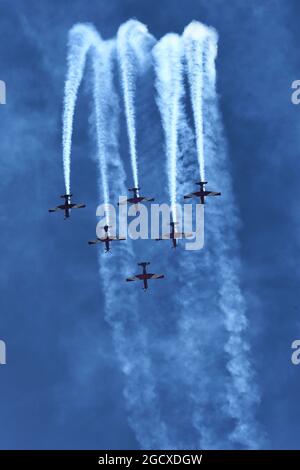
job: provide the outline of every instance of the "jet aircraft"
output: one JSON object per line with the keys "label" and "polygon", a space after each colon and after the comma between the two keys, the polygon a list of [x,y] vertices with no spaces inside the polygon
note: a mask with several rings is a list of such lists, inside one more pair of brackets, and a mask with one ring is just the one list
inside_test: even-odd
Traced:
{"label": "jet aircraft", "polygon": [[64,200],[64,204],[59,205],[54,208],[49,209],[49,212],[64,211],[64,218],[66,219],[70,217],[70,213],[72,209],[79,208],[84,208],[87,206],[84,204],[76,204],[71,202],[72,193],[59,196]]}
{"label": "jet aircraft", "polygon": [[143,281],[144,290],[145,292],[148,288],[148,280],[153,279],[160,279],[164,278],[164,275],[160,274],[147,273],[147,266],[150,265],[150,262],[142,262],[137,265],[142,267],[142,272],[141,274],[137,274],[132,277],[126,279],[127,282],[138,281],[138,280]]}

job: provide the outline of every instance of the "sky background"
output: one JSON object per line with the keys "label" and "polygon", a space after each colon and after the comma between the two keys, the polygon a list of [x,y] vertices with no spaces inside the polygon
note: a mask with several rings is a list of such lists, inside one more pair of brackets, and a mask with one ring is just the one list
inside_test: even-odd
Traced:
{"label": "sky background", "polygon": [[[0,0],[0,78],[7,83],[7,104],[0,107],[0,151],[2,166],[0,190],[0,241],[1,259],[0,282],[0,338],[7,343],[7,365],[0,368],[0,447],[4,449],[83,448],[131,449],[140,447],[129,424],[123,391],[124,379],[118,364],[109,326],[104,319],[103,300],[95,251],[85,243],[95,234],[95,210],[97,203],[97,179],[92,158],[93,144],[88,127],[89,105],[88,93],[85,86],[79,98],[75,121],[73,148],[72,185],[77,201],[87,202],[87,208],[65,223],[58,214],[49,215],[47,209],[55,204],[64,187],[61,157],[61,118],[68,31],[75,22],[92,22],[105,40],[114,37],[121,23],[133,17],[146,24],[153,35],[158,39],[170,31],[181,33],[186,25],[194,19],[215,27],[219,33],[218,88],[222,117],[228,144],[234,190],[241,218],[241,226],[238,234],[241,257],[240,284],[247,303],[248,332],[256,378],[262,396],[256,417],[267,435],[269,448],[299,448],[300,394],[299,368],[291,364],[291,342],[300,338],[298,298],[299,273],[297,260],[300,233],[298,204],[299,196],[300,109],[291,103],[291,82],[300,78],[299,25],[300,4],[295,0],[184,0],[117,0],[66,1]],[[165,319],[164,328],[168,328],[168,313],[164,299],[173,295],[172,284],[157,288],[155,314]],[[143,114],[140,123],[140,137],[145,148],[151,147],[151,128],[155,124]],[[149,173],[143,186],[160,194],[162,184]],[[143,314],[153,316],[153,301],[144,300]],[[127,155],[126,134],[121,136],[125,159]]]}

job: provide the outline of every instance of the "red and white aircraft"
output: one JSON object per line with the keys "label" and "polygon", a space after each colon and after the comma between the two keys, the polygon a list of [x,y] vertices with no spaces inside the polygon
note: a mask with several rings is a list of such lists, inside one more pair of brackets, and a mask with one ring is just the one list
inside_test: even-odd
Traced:
{"label": "red and white aircraft", "polygon": [[191,237],[194,235],[192,233],[176,232],[175,229],[175,225],[178,225],[178,222],[171,222],[170,224],[171,228],[171,232],[167,234],[162,235],[162,237],[161,238],[157,238],[156,241],[167,240],[171,239],[172,241],[173,248],[176,248],[178,245],[178,239],[187,238]]}
{"label": "red and white aircraft", "polygon": [[133,197],[127,198],[123,201],[117,204],[119,205],[123,205],[128,203],[132,204],[136,206],[136,210],[138,210],[139,204],[140,203],[144,201],[147,202],[153,202],[154,200],[154,198],[149,198],[142,196],[139,195],[139,192],[141,188],[137,187],[138,188],[129,188],[128,191],[133,192]]}
{"label": "red and white aircraft", "polygon": [[59,205],[54,208],[50,209],[49,208],[49,212],[64,211],[65,215],[65,219],[70,217],[71,208],[72,209],[78,208],[82,208],[86,207],[85,204],[76,204],[71,202],[72,193],[59,196],[65,200],[64,204]]}
{"label": "red and white aircraft", "polygon": [[205,197],[210,196],[218,196],[222,194],[220,192],[216,192],[210,191],[205,190],[205,185],[208,183],[204,181],[202,183],[201,181],[195,184],[200,185],[200,190],[189,194],[184,196],[184,199],[188,199],[193,197],[194,196],[199,197],[201,202],[201,204],[205,204]]}
{"label": "red and white aircraft", "polygon": [[110,242],[115,241],[121,241],[126,240],[126,238],[120,237],[110,236],[108,232],[108,229],[112,227],[110,226],[106,225],[104,226],[105,236],[103,237],[97,237],[97,239],[95,240],[88,241],[89,246],[90,245],[94,245],[103,242],[101,243],[105,243],[105,253],[110,252]]}
{"label": "red and white aircraft", "polygon": [[143,272],[132,277],[126,279],[127,282],[135,281],[139,281],[137,280],[143,281],[145,292],[148,288],[148,280],[153,279],[160,279],[164,278],[164,275],[160,275],[151,273],[147,273],[146,268],[146,266],[150,265],[150,262],[142,262],[137,264],[143,268]]}

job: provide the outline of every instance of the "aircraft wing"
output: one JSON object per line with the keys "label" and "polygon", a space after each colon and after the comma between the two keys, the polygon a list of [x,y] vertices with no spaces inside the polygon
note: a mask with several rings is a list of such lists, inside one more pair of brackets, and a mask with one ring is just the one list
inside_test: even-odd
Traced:
{"label": "aircraft wing", "polygon": [[174,232],[174,238],[178,239],[185,238],[193,237],[193,234],[191,233],[176,232],[175,234]]}
{"label": "aircraft wing", "polygon": [[87,206],[84,204],[72,204],[72,208],[84,208]]}
{"label": "aircraft wing", "polygon": [[218,192],[209,191],[207,195],[210,196],[217,196],[222,195],[220,194],[222,193]]}
{"label": "aircraft wing", "polygon": [[51,212],[55,212],[61,210],[61,209],[57,207],[55,208],[51,208],[47,211]]}
{"label": "aircraft wing", "polygon": [[126,281],[129,282],[135,281],[139,280],[139,278],[135,276],[129,278],[127,278]]}
{"label": "aircraft wing", "polygon": [[171,238],[170,233],[166,233],[168,234],[163,234],[161,238],[157,238],[156,241],[163,240],[169,240]]}
{"label": "aircraft wing", "polygon": [[109,240],[114,241],[120,241],[125,240],[127,239],[123,237],[109,236]]}
{"label": "aircraft wing", "polygon": [[153,274],[151,277],[151,279],[160,279],[164,278],[164,275]]}
{"label": "aircraft wing", "polygon": [[87,244],[91,244],[90,245],[99,243],[99,240],[92,240],[87,242],[89,243]]}
{"label": "aircraft wing", "polygon": [[192,198],[195,194],[196,193],[191,193],[186,195],[185,194],[184,199]]}

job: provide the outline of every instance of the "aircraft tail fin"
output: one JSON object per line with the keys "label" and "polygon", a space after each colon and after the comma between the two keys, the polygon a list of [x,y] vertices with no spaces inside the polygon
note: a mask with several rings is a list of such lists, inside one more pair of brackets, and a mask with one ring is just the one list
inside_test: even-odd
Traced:
{"label": "aircraft tail fin", "polygon": [[200,181],[195,183],[197,184],[195,185],[199,185],[202,189],[204,186],[204,185],[208,184],[207,181]]}
{"label": "aircraft tail fin", "polygon": [[132,192],[137,191],[138,191],[142,188],[138,187],[135,188],[136,187],[134,187],[132,188],[128,188],[128,191]]}

